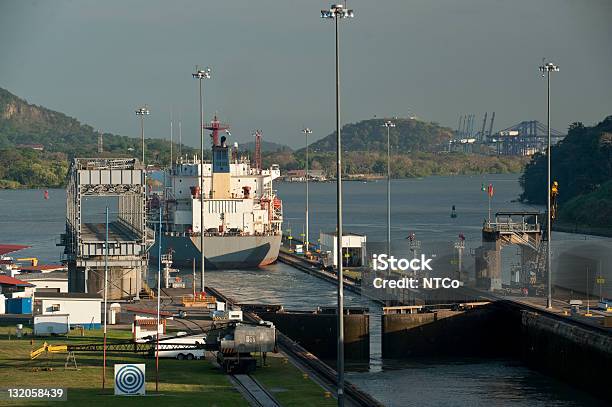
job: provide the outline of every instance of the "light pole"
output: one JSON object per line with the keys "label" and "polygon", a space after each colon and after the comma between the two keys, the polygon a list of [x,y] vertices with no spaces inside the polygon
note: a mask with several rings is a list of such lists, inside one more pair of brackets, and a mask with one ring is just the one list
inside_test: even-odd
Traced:
{"label": "light pole", "polygon": [[170,169],[172,172],[173,158],[173,111],[171,111],[170,120]]}
{"label": "light pole", "polygon": [[551,241],[552,218],[551,213],[551,195],[550,191],[551,185],[551,131],[550,108],[550,84],[551,72],[559,72],[559,67],[550,62],[542,65],[539,68],[542,73],[542,76],[547,76],[547,183],[546,187],[547,201],[547,266],[547,308],[552,308],[552,267],[551,252],[552,248]]}
{"label": "light pole", "polygon": [[104,284],[104,320],[103,343],[103,369],[102,388],[105,389],[106,375],[106,350],[107,348],[106,344],[107,340],[107,315],[108,277],[108,259],[109,249],[108,245],[109,233],[109,213],[108,206],[106,206],[105,215],[105,243],[104,247],[105,251]]}
{"label": "light pole", "polygon": [[336,249],[338,288],[337,292],[338,310],[337,322],[338,340],[337,359],[338,381],[337,386],[338,406],[344,406],[344,326],[343,315],[344,303],[343,288],[342,239],[343,235],[342,226],[342,180],[341,151],[340,104],[340,81],[339,58],[339,19],[350,18],[354,16],[353,10],[344,8],[341,4],[331,5],[330,10],[321,10],[321,17],[325,19],[333,19],[335,23],[335,37],[336,41],[335,48],[336,82],[336,119],[337,153],[337,243]]}
{"label": "light pole", "polygon": [[310,251],[309,250],[309,152],[308,135],[312,134],[312,130],[308,128],[305,128],[301,131],[304,133],[306,140],[306,154],[305,171],[306,193],[305,216],[305,244],[306,252]]}
{"label": "light pole", "polygon": [[201,155],[200,170],[200,204],[201,208],[200,216],[201,214],[200,225],[200,240],[201,262],[201,291],[205,293],[205,265],[204,242],[204,176],[203,172],[204,168],[203,166],[204,146],[204,122],[203,99],[203,88],[202,90],[203,79],[211,79],[211,69],[208,67],[202,70],[196,67],[196,72],[192,74],[193,78],[198,79],[199,83],[200,120]]}
{"label": "light pole", "polygon": [[390,257],[391,253],[391,181],[390,158],[390,129],[396,127],[395,123],[389,120],[382,125],[387,128],[387,253]]}
{"label": "light pole", "polygon": [[145,148],[144,127],[144,118],[145,116],[151,114],[147,105],[143,106],[138,108],[135,112],[137,116],[140,116],[141,122],[141,129],[142,151],[142,162],[144,166],[145,164]]}

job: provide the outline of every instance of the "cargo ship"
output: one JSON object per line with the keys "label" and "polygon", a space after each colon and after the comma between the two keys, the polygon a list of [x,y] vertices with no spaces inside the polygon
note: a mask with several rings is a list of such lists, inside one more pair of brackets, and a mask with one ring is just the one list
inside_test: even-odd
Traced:
{"label": "cargo ship", "polygon": [[[227,144],[228,126],[221,124],[216,117],[205,128],[212,131],[212,161],[206,162],[197,157],[179,157],[163,175],[163,191],[150,193],[148,202],[151,228],[158,229],[159,207],[162,213],[162,234],[156,232],[155,244],[149,249],[149,257],[155,260],[158,256],[160,236],[162,254],[171,254],[174,265],[186,267],[201,262],[200,241],[204,239],[205,265],[206,269],[228,269],[255,268],[273,263],[277,260],[282,234],[282,203],[273,187],[273,181],[281,176],[278,164],[262,170],[260,149],[261,133],[256,133],[256,149],[254,166],[246,156],[239,156],[236,143],[230,148]],[[203,194],[204,216],[201,220],[201,194]],[[200,180],[203,172],[203,186]],[[219,137],[223,130],[225,135]]]}

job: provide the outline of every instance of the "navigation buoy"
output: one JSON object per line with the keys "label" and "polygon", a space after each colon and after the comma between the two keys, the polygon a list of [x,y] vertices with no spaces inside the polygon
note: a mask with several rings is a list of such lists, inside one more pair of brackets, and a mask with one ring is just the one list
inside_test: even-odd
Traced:
{"label": "navigation buoy", "polygon": [[456,218],[457,216],[455,205],[452,205],[452,209],[450,217],[452,218]]}
{"label": "navigation buoy", "polygon": [[47,200],[49,199],[49,194],[48,190],[45,190],[44,193],[44,199]]}

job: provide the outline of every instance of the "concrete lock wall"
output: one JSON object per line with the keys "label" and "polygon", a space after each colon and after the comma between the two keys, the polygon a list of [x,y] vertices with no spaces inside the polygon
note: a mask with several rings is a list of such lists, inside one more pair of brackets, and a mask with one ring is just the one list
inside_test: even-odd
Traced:
{"label": "concrete lock wall", "polygon": [[476,286],[482,289],[491,290],[502,289],[502,284],[501,249],[501,245],[499,241],[494,242],[483,242],[483,246],[475,249],[475,258]]}
{"label": "concrete lock wall", "polygon": [[[108,299],[115,299],[133,298],[137,295],[141,287],[141,272],[140,268],[109,267],[108,272]],[[68,277],[68,288],[69,292],[82,292],[103,294],[104,284],[104,268],[78,268],[69,264]]]}
{"label": "concrete lock wall", "polygon": [[436,312],[419,314],[394,314],[382,315],[382,358],[406,358],[418,356],[429,356],[510,357],[521,361],[531,368],[563,380],[606,399],[612,399],[612,395],[609,391],[609,374],[612,363],[612,336],[596,329],[589,329],[559,318],[526,310],[518,304],[502,301],[481,307],[464,311],[441,310]]}
{"label": "concrete lock wall", "polygon": [[583,388],[608,400],[612,400],[612,394],[610,390],[610,370],[612,366],[612,336],[607,334],[560,321],[541,314],[522,310],[521,331],[522,360],[530,367],[556,377]]}
{"label": "concrete lock wall", "polygon": [[415,356],[499,356],[506,355],[512,350],[512,335],[518,326],[518,318],[505,313],[494,304],[489,304],[478,308],[462,311],[440,310],[431,313],[411,314],[390,314],[382,315],[382,358],[407,358]]}
{"label": "concrete lock wall", "polygon": [[[293,340],[321,359],[335,359],[337,354],[337,318],[335,314],[296,313],[286,312],[270,313],[261,312],[257,313],[262,319],[273,322],[278,329]],[[365,314],[344,315],[345,355],[346,359],[369,361],[369,349],[370,345],[369,330],[369,315]]]}

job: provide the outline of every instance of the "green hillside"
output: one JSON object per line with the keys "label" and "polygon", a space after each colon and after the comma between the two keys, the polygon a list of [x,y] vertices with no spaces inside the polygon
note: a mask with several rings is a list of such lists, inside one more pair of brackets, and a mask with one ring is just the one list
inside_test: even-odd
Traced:
{"label": "green hillside", "polygon": [[[92,127],[62,113],[29,103],[0,87],[0,188],[33,187],[56,187],[64,184],[69,161],[74,157],[80,156],[97,157],[141,157],[141,139],[103,133],[103,153],[98,153],[98,135]],[[167,163],[169,159],[169,142],[158,139],[146,139],[147,164]],[[195,150],[183,146],[183,151],[189,154]],[[42,145],[42,151],[32,149],[37,145]]]}
{"label": "green hillside", "polygon": [[[449,128],[442,127],[435,123],[431,123],[413,119],[399,118],[393,120],[396,126],[390,129],[390,139],[391,149],[396,152],[403,153],[415,151],[439,151],[442,146],[446,146],[454,132]],[[346,125],[342,127],[342,141],[343,151],[386,151],[387,141],[387,128],[383,126],[385,119],[370,119]],[[311,151],[316,152],[325,152],[336,151],[336,132],[333,133],[311,144]]]}
{"label": "green hillside", "polygon": [[[612,178],[612,116],[609,116],[595,126],[585,126],[581,123],[573,123],[570,127],[567,137],[552,149],[551,158],[552,179],[559,182],[560,190],[559,198],[560,208],[559,221],[565,223],[577,223],[585,225],[612,227],[612,217],[609,209],[612,202],[611,186]],[[523,192],[521,199],[527,202],[539,204],[546,204],[546,155],[539,154],[526,166],[521,182]]]}
{"label": "green hillside", "polygon": [[590,193],[579,195],[565,202],[561,207],[559,219],[567,224],[583,225],[612,228],[612,181],[608,181],[602,185],[595,191]]}
{"label": "green hillside", "polygon": [[[290,152],[293,150],[288,146],[283,144],[262,140],[261,147],[262,153],[282,152],[286,152],[286,151]],[[242,151],[254,152],[255,148],[255,144],[254,140],[249,142],[239,144],[239,149]]]}
{"label": "green hillside", "polygon": [[[397,126],[390,129],[389,136],[391,155],[391,173],[394,178],[417,177],[436,175],[467,175],[489,173],[520,173],[528,160],[523,157],[495,156],[473,153],[445,152],[449,141],[453,136],[452,130],[439,125],[414,119],[397,118],[392,120]],[[368,119],[356,123],[346,124],[342,129],[342,139],[344,171],[349,175],[377,175],[386,173],[387,164],[387,128],[383,126],[385,119]],[[335,176],[336,148],[336,132],[310,144],[309,164],[311,169],[322,169],[331,177]],[[287,169],[302,169],[305,165],[305,147],[291,154],[286,152],[267,155],[267,163],[275,162]]]}
{"label": "green hillside", "polygon": [[[39,187],[56,187],[64,184],[70,160],[76,156],[103,157],[141,157],[141,139],[103,133],[103,153],[97,153],[98,135],[92,127],[62,113],[31,104],[5,90],[0,88],[0,188]],[[416,177],[432,175],[446,175],[521,172],[526,160],[522,157],[502,157],[463,153],[446,153],[442,152],[452,134],[451,129],[418,120],[398,118],[393,120],[398,127],[391,129],[390,137],[392,154],[392,173],[394,177]],[[386,171],[386,130],[383,119],[370,119],[345,125],[343,129],[343,145],[345,170],[347,174],[376,175]],[[282,171],[305,168],[305,148],[294,152],[284,145],[263,140],[263,149],[264,166],[278,163]],[[332,178],[335,174],[335,134],[331,134],[311,144],[310,168],[323,170]],[[169,142],[161,139],[146,139],[147,164],[166,165],[169,160]],[[241,150],[248,151],[254,149],[254,143],[250,142],[240,146]],[[187,154],[196,154],[196,149],[183,146],[182,150]],[[34,149],[35,145],[42,145],[43,152]]]}

